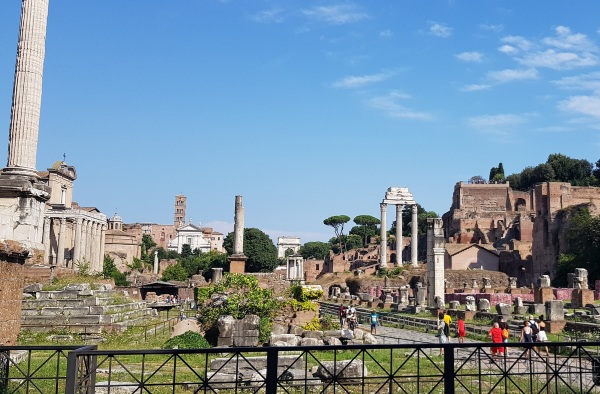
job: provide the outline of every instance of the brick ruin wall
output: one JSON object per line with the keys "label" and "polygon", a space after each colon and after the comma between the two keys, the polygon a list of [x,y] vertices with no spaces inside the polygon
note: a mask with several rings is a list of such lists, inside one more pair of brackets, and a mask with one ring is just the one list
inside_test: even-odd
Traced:
{"label": "brick ruin wall", "polygon": [[16,345],[21,323],[21,309],[23,289],[23,275],[24,265],[17,263],[13,263],[5,261],[0,261],[0,277],[3,279],[0,282],[0,344],[7,346],[12,346]]}

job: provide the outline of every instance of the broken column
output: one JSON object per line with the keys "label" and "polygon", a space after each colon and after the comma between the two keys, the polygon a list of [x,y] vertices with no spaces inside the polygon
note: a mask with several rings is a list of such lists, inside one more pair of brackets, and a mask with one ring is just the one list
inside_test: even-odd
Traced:
{"label": "broken column", "polygon": [[159,267],[158,250],[155,250],[154,253],[153,272],[156,276],[157,273],[158,275]]}
{"label": "broken column", "polygon": [[43,71],[45,52],[46,29],[48,12],[48,0],[23,0],[22,6],[12,101],[7,165],[0,176],[0,238],[3,242],[0,251],[0,292],[3,296],[0,302],[0,336],[4,345],[15,345],[20,328],[23,279],[23,265],[26,260],[33,262],[44,262],[44,249],[42,244],[45,202],[50,198],[50,188],[39,181],[36,168],[36,160],[41,104]]}
{"label": "broken column", "polygon": [[562,331],[566,325],[566,322],[564,316],[564,305],[562,300],[550,300],[545,303],[546,330],[551,333],[556,334],[562,332]]}
{"label": "broken column", "polygon": [[569,274],[572,284],[573,289],[571,299],[571,307],[575,309],[576,308],[583,308],[590,304],[594,304],[594,291],[588,289],[588,273],[586,269],[577,268],[573,274]]}
{"label": "broken column", "polygon": [[223,268],[212,268],[212,274],[211,283],[215,284],[219,283],[222,279],[223,273]]}
{"label": "broken column", "polygon": [[[445,304],[444,283],[444,236],[443,223],[441,218],[427,218],[427,264],[428,288],[428,304],[432,307],[440,303]],[[436,303],[436,298],[440,300]]]}
{"label": "broken column", "polygon": [[244,254],[243,246],[244,240],[244,209],[242,203],[242,196],[237,195],[235,198],[234,237],[234,252],[228,259],[230,266],[229,273],[245,273],[245,265],[247,258]]}
{"label": "broken column", "polygon": [[534,304],[540,304],[544,305],[546,301],[553,300],[554,298],[553,290],[550,286],[550,277],[547,275],[542,275],[537,282],[537,286],[534,290]]}

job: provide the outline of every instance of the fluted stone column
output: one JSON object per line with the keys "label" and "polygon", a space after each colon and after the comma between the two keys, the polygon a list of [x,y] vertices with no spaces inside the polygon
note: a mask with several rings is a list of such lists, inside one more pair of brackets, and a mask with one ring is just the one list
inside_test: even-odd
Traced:
{"label": "fluted stone column", "polygon": [[107,228],[106,224],[102,224],[100,227],[100,237],[99,254],[97,264],[95,270],[97,272],[102,272],[103,268],[104,257],[105,249],[105,233]]}
{"label": "fluted stone column", "polygon": [[60,267],[64,267],[64,254],[65,256],[64,250],[65,246],[66,220],[65,218],[59,218],[60,227],[59,231],[58,244],[57,257],[57,261],[56,265]]}
{"label": "fluted stone column", "polygon": [[36,167],[36,159],[42,91],[42,84],[45,50],[46,31],[49,0],[22,0],[21,22],[19,36],[17,60],[16,64],[9,138],[9,148],[7,166],[3,171],[18,174],[26,175],[37,178]]}
{"label": "fluted stone column", "polygon": [[244,230],[244,209],[242,205],[242,196],[235,196],[235,206],[234,241],[234,254],[243,254]]}
{"label": "fluted stone column", "polygon": [[51,226],[51,222],[52,224],[51,218],[47,217],[44,220],[43,240],[44,252],[44,261],[48,264],[50,264],[50,260],[51,244],[50,240]]}
{"label": "fluted stone column", "polygon": [[402,266],[402,213],[403,205],[396,205],[396,266]]}
{"label": "fluted stone column", "polygon": [[90,220],[87,221],[86,230],[86,246],[84,254],[82,257],[88,260],[91,253],[93,243],[92,228],[93,222]]}
{"label": "fluted stone column", "polygon": [[380,206],[381,214],[381,227],[380,231],[381,245],[380,268],[387,268],[387,245],[386,216],[387,204],[381,202]]}
{"label": "fluted stone column", "polygon": [[417,206],[416,204],[412,206],[412,212],[411,235],[411,262],[415,267],[418,263],[418,255],[417,257],[418,251],[418,214],[417,216],[418,210]]}
{"label": "fluted stone column", "polygon": [[82,218],[77,218],[75,224],[75,234],[74,238],[73,257],[73,261],[76,262],[80,260],[81,249],[82,227]]}
{"label": "fluted stone column", "polygon": [[154,255],[154,259],[153,272],[154,274],[158,274],[159,268],[158,251],[159,250],[155,250]]}
{"label": "fluted stone column", "polygon": [[92,225],[92,243],[91,252],[88,261],[91,267],[95,266],[97,263],[97,257],[99,250],[99,244],[100,234],[98,229],[99,225],[97,222],[93,222]]}

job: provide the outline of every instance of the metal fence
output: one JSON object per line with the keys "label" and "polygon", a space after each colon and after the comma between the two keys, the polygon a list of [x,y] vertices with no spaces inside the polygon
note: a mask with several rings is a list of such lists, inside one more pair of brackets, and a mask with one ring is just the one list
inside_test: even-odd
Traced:
{"label": "metal fence", "polygon": [[[548,355],[543,347],[538,349],[531,344],[508,343],[509,354],[491,351],[504,348],[504,344],[479,343],[424,344],[328,346],[152,350],[125,351],[115,350],[97,350],[93,347],[60,347],[0,348],[4,367],[0,380],[2,393],[187,393],[435,393],[593,393],[600,392],[600,358],[595,350],[600,343],[548,343]],[[25,357],[14,362],[7,354],[25,350]]]}

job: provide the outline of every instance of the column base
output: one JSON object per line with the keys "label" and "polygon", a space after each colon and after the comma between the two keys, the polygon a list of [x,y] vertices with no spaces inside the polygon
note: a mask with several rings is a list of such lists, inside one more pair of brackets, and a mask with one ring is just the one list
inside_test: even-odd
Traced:
{"label": "column base", "polygon": [[247,258],[245,255],[241,254],[235,254],[228,257],[229,265],[230,265],[229,270],[230,273],[236,273],[241,274],[245,273],[245,265]]}

